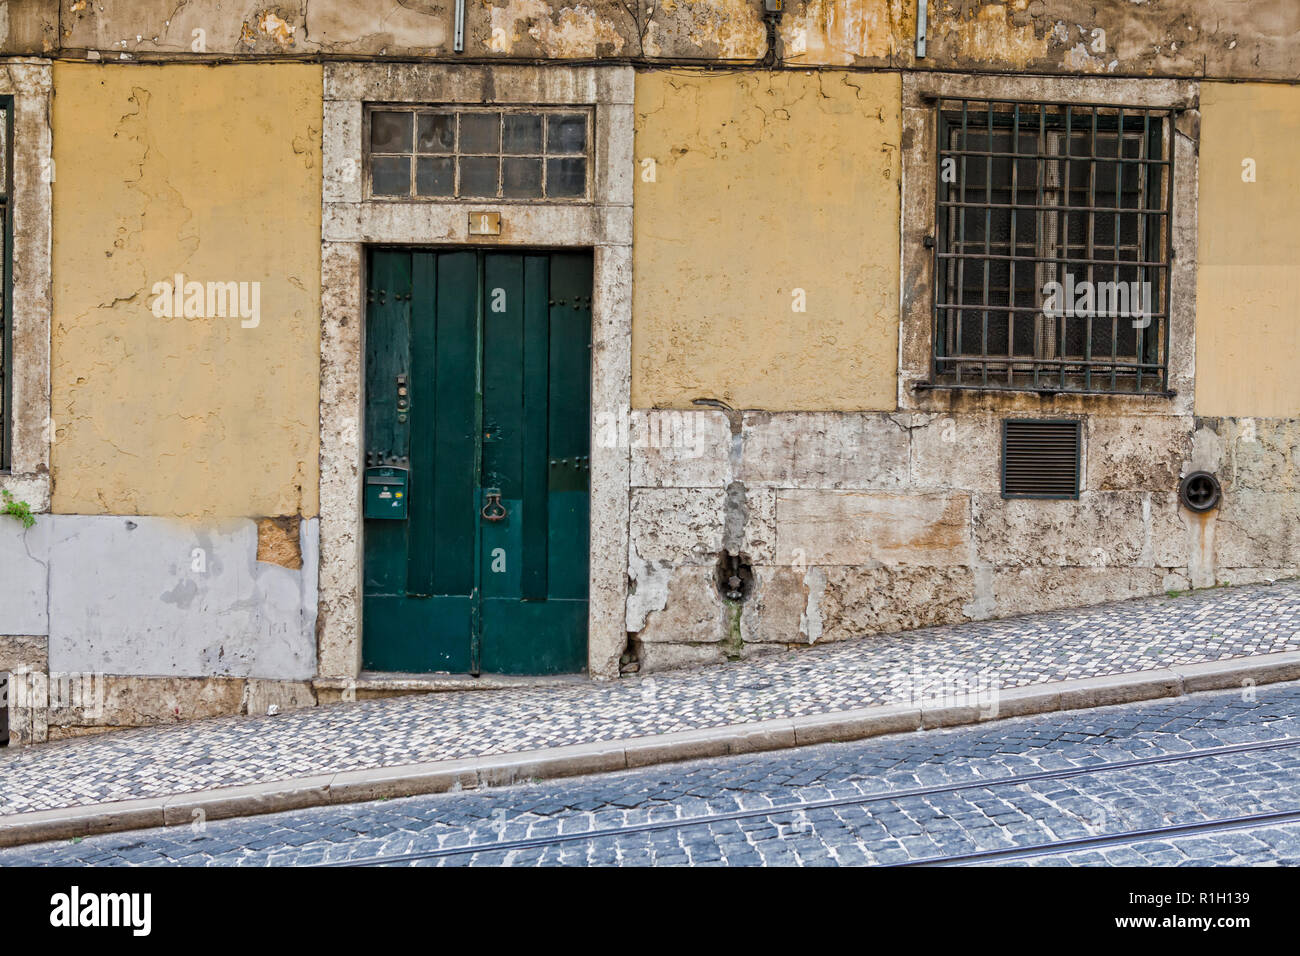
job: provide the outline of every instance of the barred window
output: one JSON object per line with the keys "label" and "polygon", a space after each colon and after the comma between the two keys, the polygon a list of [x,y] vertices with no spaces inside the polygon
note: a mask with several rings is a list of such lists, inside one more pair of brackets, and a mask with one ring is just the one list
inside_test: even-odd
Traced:
{"label": "barred window", "polygon": [[1171,111],[1151,108],[944,98],[939,103],[932,385],[939,387],[1059,392],[1167,394],[1172,171]]}
{"label": "barred window", "polygon": [[368,113],[369,185],[372,199],[427,199],[431,200],[486,199],[499,201],[556,200],[586,200],[588,193],[592,127],[590,112],[570,108],[560,109],[407,108],[375,107]]}

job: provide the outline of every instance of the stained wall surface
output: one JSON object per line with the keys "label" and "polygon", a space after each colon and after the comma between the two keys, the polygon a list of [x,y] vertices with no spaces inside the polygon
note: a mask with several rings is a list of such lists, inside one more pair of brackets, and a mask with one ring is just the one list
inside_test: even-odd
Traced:
{"label": "stained wall surface", "polygon": [[[101,726],[255,709],[250,682],[264,681],[296,696],[315,673],[317,628],[331,613],[316,584],[341,575],[319,547],[320,322],[349,342],[362,315],[357,281],[326,281],[337,306],[321,308],[321,135],[337,157],[361,155],[361,126],[344,120],[322,134],[322,67],[309,59],[396,57],[366,100],[402,92],[402,77],[425,70],[462,80],[459,60],[489,64],[488,90],[559,82],[537,60],[635,63],[635,157],[607,162],[609,175],[635,179],[630,413],[661,440],[631,441],[618,488],[632,589],[614,631],[631,635],[626,662],[643,672],[891,631],[1300,574],[1300,324],[1292,307],[1300,291],[1299,192],[1293,174],[1300,130],[1300,73],[1300,4],[1286,0],[1164,0],[930,0],[927,55],[916,56],[916,0],[791,0],[775,32],[784,71],[758,65],[769,48],[759,0],[471,0],[463,55],[451,53],[451,4],[440,0],[305,0],[289,6],[233,8],[225,0],[11,1],[0,5],[0,55],[53,58],[52,510],[31,529],[0,525],[0,666],[107,673],[134,703],[95,718]],[[1195,158],[1179,201],[1196,222],[1178,259],[1189,327],[1174,348],[1189,372],[1176,397],[1138,406],[1092,396],[933,397],[910,393],[908,335],[923,327],[899,300],[900,267],[917,262],[919,218],[900,211],[900,175],[915,136],[903,132],[902,77],[940,70],[1001,84],[1057,82],[1075,93],[1107,76],[1153,85],[1202,79],[1180,120],[1180,148]],[[1001,418],[1012,412],[1083,419],[1082,479],[1078,501],[1009,501],[1000,496]],[[259,290],[257,316],[185,314],[156,313],[157,284],[183,280]],[[1194,516],[1177,503],[1178,478],[1193,469],[1220,475],[1225,497],[1215,514]],[[718,592],[722,556],[742,557],[753,574],[752,591],[740,606]],[[624,366],[597,352],[623,401]],[[724,401],[740,414],[694,407],[698,398]]]}
{"label": "stained wall surface", "polygon": [[[54,159],[52,386],[54,512],[178,516],[316,515],[318,476],[321,68],[315,65],[151,66],[59,64],[54,69],[53,135]],[[175,283],[176,274],[204,285],[202,315],[158,316],[156,283]],[[248,308],[236,314],[207,293],[209,283],[231,284]]]}
{"label": "stained wall surface", "polygon": [[1300,220],[1300,88],[1268,84],[1204,84],[1201,89],[1202,138],[1200,151],[1197,358],[1196,411],[1204,416],[1296,417],[1300,412],[1300,234],[1293,226]]}
{"label": "stained wall surface", "polygon": [[688,408],[696,397],[721,400],[737,408],[799,410],[885,409],[895,407],[898,320],[900,83],[897,75],[835,73],[709,74],[657,71],[638,74],[636,88],[636,151],[632,389],[632,405]]}
{"label": "stained wall surface", "polygon": [[[1076,74],[1293,79],[1300,70],[1300,7],[1291,0],[1161,0],[929,0],[925,58],[916,56],[916,0],[789,0],[777,30],[785,62],[802,66],[855,66]],[[9,0],[1,9],[0,53],[94,52],[113,58],[292,57],[319,54],[453,58],[453,4],[444,0],[300,0],[292,4],[232,6],[228,0],[113,0],[75,0]],[[511,58],[671,60],[751,67],[765,54],[767,34],[760,0],[472,0],[466,4],[464,57]]]}

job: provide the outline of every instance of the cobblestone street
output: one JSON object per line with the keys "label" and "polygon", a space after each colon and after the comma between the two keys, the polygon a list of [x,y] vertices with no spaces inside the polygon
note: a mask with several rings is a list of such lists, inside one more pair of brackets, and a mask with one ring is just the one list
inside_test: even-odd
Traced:
{"label": "cobblestone street", "polygon": [[866,639],[736,663],[611,682],[579,682],[539,688],[429,694],[304,709],[270,717],[213,719],[0,751],[0,815],[267,782],[324,773],[495,754],[709,728],[779,718],[836,713],[871,705],[906,704],[947,694],[976,695],[1078,678],[1137,673],[1175,666],[1300,650],[1300,585],[1288,582],[1134,601]]}
{"label": "cobblestone street", "polygon": [[[1111,865],[1300,864],[1300,684],[1293,683],[1087,711],[1019,718],[969,729],[908,733],[860,743],[826,745],[478,792],[410,798],[118,834],[0,850],[0,865],[260,865],[351,863],[434,865],[832,865],[916,863],[981,853],[973,862],[1066,866]],[[1070,851],[1034,849],[1064,840],[1083,841]],[[1182,830],[1130,838],[1122,835],[1169,826]],[[1263,822],[1239,819],[1273,814]]]}

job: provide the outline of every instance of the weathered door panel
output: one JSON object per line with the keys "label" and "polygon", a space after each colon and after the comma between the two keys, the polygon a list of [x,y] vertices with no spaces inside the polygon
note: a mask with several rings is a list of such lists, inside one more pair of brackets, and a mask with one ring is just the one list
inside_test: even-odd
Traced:
{"label": "weathered door panel", "polygon": [[427,546],[433,561],[435,594],[471,594],[475,587],[475,552],[478,521],[474,503],[478,472],[478,393],[480,264],[474,252],[437,254],[438,270],[436,317],[436,368],[424,371],[423,378],[432,372],[434,399],[433,521]]}
{"label": "weathered door panel", "polygon": [[558,462],[549,473],[548,597],[584,601],[588,598],[590,444],[591,291],[592,276],[590,256],[558,253],[551,257],[549,358],[548,423],[550,459]]}
{"label": "weathered door panel", "polygon": [[[590,402],[590,256],[580,254],[428,253],[377,251],[372,254],[367,329],[367,453],[410,455],[409,517],[406,521],[366,520],[363,660],[367,668],[402,671],[456,671],[541,674],[582,671],[586,661]],[[408,421],[402,422],[394,385],[403,374],[410,383]],[[499,496],[500,506],[484,509],[490,495]]]}
{"label": "weathered door panel", "polygon": [[[470,646],[464,635],[472,628],[475,609],[473,580],[475,529],[472,514],[476,456],[474,423],[460,420],[474,409],[477,288],[477,263],[473,253],[446,256],[383,250],[372,253],[366,339],[366,454],[409,461],[408,519],[364,521],[363,664],[369,669],[392,671],[466,671],[471,667]],[[403,382],[407,390],[406,408],[401,408]]]}
{"label": "weathered door panel", "polygon": [[[372,258],[367,303],[365,431],[368,449],[399,460],[409,455],[409,423],[399,423],[397,408],[399,377],[409,374],[409,341],[410,303],[404,297],[411,284],[410,256],[377,253]],[[364,582],[366,595],[400,596],[405,591],[408,521],[375,521],[367,525]]]}
{"label": "weathered door panel", "polygon": [[503,521],[483,523],[482,574],[483,585],[482,668],[491,672],[561,673],[581,670],[585,664],[588,585],[588,513],[590,416],[591,260],[587,255],[553,254],[546,256],[487,256],[484,356],[484,488],[499,489],[509,514]]}

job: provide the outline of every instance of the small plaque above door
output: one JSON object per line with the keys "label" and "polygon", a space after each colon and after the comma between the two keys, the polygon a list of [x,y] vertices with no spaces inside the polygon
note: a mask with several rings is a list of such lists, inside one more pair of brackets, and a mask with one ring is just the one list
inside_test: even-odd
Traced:
{"label": "small plaque above door", "polygon": [[501,230],[500,212],[470,211],[468,219],[468,229],[469,235],[499,235]]}

